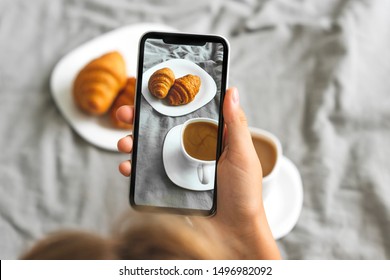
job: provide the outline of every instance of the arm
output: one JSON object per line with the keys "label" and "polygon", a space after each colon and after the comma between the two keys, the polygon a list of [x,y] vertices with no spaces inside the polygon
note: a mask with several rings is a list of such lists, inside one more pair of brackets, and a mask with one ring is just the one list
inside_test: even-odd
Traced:
{"label": "arm", "polygon": [[276,243],[271,233],[263,206],[262,193],[262,171],[260,162],[254,148],[245,115],[239,104],[239,98],[237,89],[233,88],[227,91],[223,106],[223,113],[226,126],[225,130],[224,145],[223,152],[218,163],[218,176],[217,181],[218,185],[217,196],[217,212],[212,221],[217,229],[221,232],[221,236],[225,236],[229,239],[235,239],[238,247],[236,250],[239,258],[252,259],[280,259],[280,254]]}
{"label": "arm", "polygon": [[[234,88],[227,91],[223,106],[223,110],[225,122],[225,130],[223,152],[218,163],[218,170],[217,213],[210,221],[212,225],[227,244],[234,244],[232,249],[236,252],[237,259],[280,259],[279,250],[270,230],[263,205],[262,194],[262,171],[260,162],[255,151],[247,125],[246,117],[239,104],[238,91]],[[134,111],[133,107],[123,106],[117,110],[117,118],[123,122],[132,123]],[[125,153],[131,153],[133,141],[131,136],[126,136],[118,141],[118,150]],[[130,176],[131,164],[128,159],[119,165],[119,171],[126,176]]]}

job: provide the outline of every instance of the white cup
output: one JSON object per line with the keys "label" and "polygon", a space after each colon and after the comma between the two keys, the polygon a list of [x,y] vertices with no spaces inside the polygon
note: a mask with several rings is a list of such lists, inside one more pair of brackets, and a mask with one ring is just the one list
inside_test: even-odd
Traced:
{"label": "white cup", "polygon": [[193,118],[188,120],[182,125],[181,132],[181,150],[184,156],[187,160],[189,164],[197,168],[198,178],[200,183],[205,184],[209,184],[212,177],[214,176],[216,160],[212,160],[208,161],[195,158],[188,154],[186,150],[185,150],[183,138],[185,129],[189,124],[197,122],[206,122],[216,124],[218,127],[218,121],[208,118]]}
{"label": "white cup", "polygon": [[[252,139],[257,137],[262,138],[267,140],[274,146],[276,153],[276,159],[274,164],[270,172],[265,177],[263,174],[262,185],[262,192],[263,200],[265,200],[269,195],[271,193],[280,169],[282,154],[282,146],[279,139],[276,136],[269,132],[258,128],[251,127],[250,130]],[[260,160],[261,163],[261,158]]]}

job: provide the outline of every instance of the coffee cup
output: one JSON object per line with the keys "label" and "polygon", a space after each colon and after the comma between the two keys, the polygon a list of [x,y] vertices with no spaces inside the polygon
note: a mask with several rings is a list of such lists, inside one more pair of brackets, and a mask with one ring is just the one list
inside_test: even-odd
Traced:
{"label": "coffee cup", "polygon": [[218,121],[208,118],[194,118],[186,121],[183,125],[181,131],[181,150],[188,163],[197,168],[198,179],[201,184],[209,184],[212,177],[214,176],[216,160],[216,154],[218,131]]}
{"label": "coffee cup", "polygon": [[258,128],[250,128],[251,135],[254,146],[262,166],[263,175],[262,184],[262,189],[263,201],[267,198],[272,191],[275,180],[277,176],[280,169],[282,154],[282,146],[279,140],[276,136],[269,132]]}

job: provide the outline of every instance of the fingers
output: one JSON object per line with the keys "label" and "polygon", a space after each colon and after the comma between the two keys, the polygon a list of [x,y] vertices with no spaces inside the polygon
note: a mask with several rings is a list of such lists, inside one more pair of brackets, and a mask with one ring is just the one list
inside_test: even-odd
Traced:
{"label": "fingers", "polygon": [[133,122],[134,112],[134,108],[133,106],[125,105],[120,107],[119,107],[116,112],[116,115],[117,119],[128,124],[132,124]]}
{"label": "fingers", "polygon": [[239,96],[237,88],[233,87],[234,88],[229,88],[226,92],[225,98],[223,106],[223,110],[225,123],[229,126],[230,125],[237,125],[247,127],[247,123],[245,115],[241,108],[239,104]]}
{"label": "fingers", "polygon": [[122,138],[118,141],[117,145],[118,151],[122,152],[123,153],[130,153],[132,152],[133,144],[133,139],[131,135],[129,135],[127,136]]}
{"label": "fingers", "polygon": [[245,115],[239,104],[239,99],[238,90],[235,88],[229,88],[226,93],[223,106],[223,110],[224,120],[226,125],[227,131],[226,135],[229,136],[225,140],[225,144],[230,147],[228,149],[233,149],[239,152],[246,150],[247,146],[252,144],[251,137],[248,128],[247,120]]}
{"label": "fingers", "polygon": [[[134,113],[134,109],[132,106],[124,105],[126,106],[122,106],[117,110],[116,115],[117,119],[121,121],[130,124],[134,123],[133,122]],[[122,138],[118,141],[117,145],[118,151],[122,152],[123,153],[130,153],[132,152],[133,144],[133,140],[132,136],[128,135],[128,136]],[[130,160],[126,160],[128,161],[121,162],[119,165],[119,170],[122,175],[126,176],[130,176],[131,170],[131,165]]]}
{"label": "fingers", "polygon": [[[133,144],[133,140],[132,136],[128,135],[128,136],[122,138],[118,141],[117,145],[118,151],[122,152],[123,153],[130,153],[132,152]],[[128,177],[129,175],[130,177],[131,169],[131,164],[130,160],[126,160],[128,161],[124,161],[119,164],[119,170],[121,174]]]}
{"label": "fingers", "polygon": [[127,177],[129,177],[131,172],[131,165],[130,160],[126,160],[128,161],[124,161],[119,164],[119,170],[121,174]]}

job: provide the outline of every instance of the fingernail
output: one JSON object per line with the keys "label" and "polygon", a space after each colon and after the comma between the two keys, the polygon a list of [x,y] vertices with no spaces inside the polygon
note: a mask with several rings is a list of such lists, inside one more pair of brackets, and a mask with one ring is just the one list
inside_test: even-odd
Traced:
{"label": "fingernail", "polygon": [[238,90],[235,88],[233,88],[232,96],[233,100],[234,103],[237,104],[239,103],[239,99]]}

